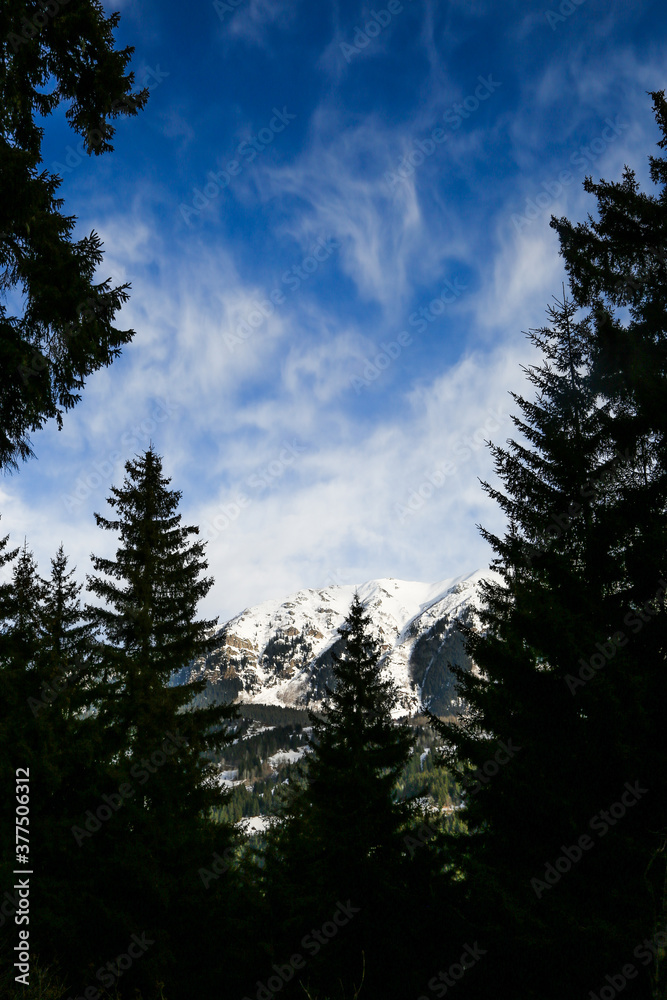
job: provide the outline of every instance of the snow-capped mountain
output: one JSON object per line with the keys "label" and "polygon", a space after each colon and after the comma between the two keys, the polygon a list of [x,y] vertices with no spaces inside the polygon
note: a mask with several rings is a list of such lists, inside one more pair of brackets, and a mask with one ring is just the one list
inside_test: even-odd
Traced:
{"label": "snow-capped mountain", "polygon": [[332,684],[332,655],[343,643],[337,630],[347,615],[356,590],[371,618],[374,632],[381,642],[383,668],[394,680],[400,693],[400,706],[396,714],[413,714],[426,706],[437,714],[448,714],[460,708],[448,662],[471,668],[454,621],[474,617],[480,601],[479,584],[482,579],[496,576],[487,570],[433,584],[389,579],[374,580],[360,585],[334,585],[322,589],[298,591],[282,601],[270,600],[243,611],[215,632],[216,646],[205,658],[200,658],[174,680],[179,683],[204,677],[209,683],[209,693],[222,700],[318,709],[327,684]]}

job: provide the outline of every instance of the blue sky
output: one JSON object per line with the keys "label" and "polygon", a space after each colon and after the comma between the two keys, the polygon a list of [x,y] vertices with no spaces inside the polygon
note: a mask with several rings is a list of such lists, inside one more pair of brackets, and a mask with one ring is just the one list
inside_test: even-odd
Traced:
{"label": "blue sky", "polygon": [[60,433],[51,424],[32,438],[37,458],[0,482],[1,529],[17,544],[26,536],[44,571],[61,540],[83,581],[91,553],[111,554],[116,540],[95,526],[93,511],[107,514],[108,487],[122,482],[124,462],[153,441],[181,498],[184,520],[201,526],[215,583],[201,611],[226,618],[252,604],[296,589],[388,577],[434,581],[487,566],[491,555],[475,524],[502,531],[502,515],[481,491],[478,478],[494,480],[485,439],[503,442],[511,433],[509,390],[528,392],[520,367],[538,360],[521,331],[543,324],[546,303],[560,291],[563,273],[550,215],[582,220],[595,206],[581,188],[585,174],[617,180],[626,162],[648,186],[647,157],[659,137],[646,91],[666,88],[667,11],[660,3],[607,4],[597,0],[499,4],[483,0],[302,3],[298,0],[219,0],[191,5],[153,0],[121,0],[118,43],[133,44],[136,81],[152,90],[146,110],[136,118],[119,121],[114,154],[83,157],[61,111],[45,125],[44,162],[64,177],[60,191],[81,235],[96,229],[106,250],[99,277],[132,282],[132,295],[117,324],[137,331],[119,362],[93,376]]}

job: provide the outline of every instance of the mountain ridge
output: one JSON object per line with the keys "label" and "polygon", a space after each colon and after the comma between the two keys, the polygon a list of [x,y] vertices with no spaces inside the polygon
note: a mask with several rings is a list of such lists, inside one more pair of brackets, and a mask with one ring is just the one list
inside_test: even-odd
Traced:
{"label": "mountain ridge", "polygon": [[479,587],[483,580],[500,578],[492,570],[480,570],[434,583],[383,578],[359,584],[331,585],[323,588],[298,590],[282,600],[272,599],[243,610],[212,633],[217,645],[204,657],[200,657],[174,678],[176,684],[203,678],[207,681],[207,700],[232,700],[236,702],[319,709],[327,685],[332,683],[332,656],[342,644],[338,629],[346,617],[355,591],[371,616],[373,632],[381,642],[383,671],[395,681],[400,696],[395,715],[415,714],[426,708],[438,714],[455,714],[461,707],[448,662],[472,668],[456,626],[456,621],[475,619],[480,603]]}

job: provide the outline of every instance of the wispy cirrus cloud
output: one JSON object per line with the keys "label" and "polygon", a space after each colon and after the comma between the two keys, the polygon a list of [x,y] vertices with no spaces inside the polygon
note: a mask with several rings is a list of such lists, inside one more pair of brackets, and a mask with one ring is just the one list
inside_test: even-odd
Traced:
{"label": "wispy cirrus cloud", "polygon": [[[182,497],[184,519],[202,525],[215,584],[203,613],[228,617],[248,605],[302,587],[390,576],[434,581],[483,567],[491,555],[475,524],[502,532],[503,516],[479,488],[478,478],[494,480],[485,440],[510,436],[508,389],[527,391],[519,365],[538,361],[521,331],[544,323],[544,307],[564,279],[550,213],[581,219],[594,207],[580,185],[586,172],[616,178],[628,161],[644,185],[657,134],[645,91],[662,87],[666,50],[660,11],[646,0],[626,12],[589,0],[553,32],[539,10],[528,18],[522,4],[410,3],[347,62],[341,49],[372,16],[367,7],[240,0],[186,19],[178,4],[124,3],[125,29],[137,46],[137,66],[163,66],[170,74],[154,93],[144,118],[123,125],[112,157],[82,162],[65,175],[61,191],[82,235],[96,228],[106,244],[99,280],[132,281],[132,296],[117,324],[138,331],[118,362],[92,376],[60,434],[51,425],[34,437],[38,459],[0,483],[1,533],[34,546],[44,573],[61,538],[83,580],[90,553],[113,554],[116,541],[95,527],[93,511],[104,512],[109,486],[122,482],[124,462],[153,442]],[[270,123],[276,106],[294,115],[224,190],[187,227],[178,206]],[[558,189],[559,170],[616,115],[630,125]],[[51,163],[72,140],[60,120],[45,137]],[[528,226],[515,227],[511,219],[548,188]],[[475,96],[480,78],[495,81],[485,101]],[[448,137],[432,149],[427,143],[438,126]],[[387,180],[403,163],[412,163],[396,185]]]}
{"label": "wispy cirrus cloud", "polygon": [[269,30],[274,26],[287,31],[298,16],[298,0],[245,0],[233,0],[232,4],[221,2],[216,9],[217,16],[233,39],[264,48],[268,43]]}

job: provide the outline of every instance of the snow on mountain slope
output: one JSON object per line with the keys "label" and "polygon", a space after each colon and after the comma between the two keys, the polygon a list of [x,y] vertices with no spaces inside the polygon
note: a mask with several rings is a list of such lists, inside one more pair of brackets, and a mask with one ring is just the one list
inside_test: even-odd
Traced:
{"label": "snow on mountain slope", "polygon": [[459,707],[447,661],[471,666],[453,622],[458,618],[474,613],[479,604],[478,586],[482,579],[498,576],[487,570],[433,584],[391,579],[372,580],[359,586],[338,585],[316,590],[300,590],[283,601],[271,600],[245,610],[215,632],[218,643],[208,656],[195,662],[181,681],[205,677],[224,699],[305,708],[318,708],[326,685],[331,683],[331,652],[340,648],[341,640],[337,630],[347,615],[356,590],[365,606],[382,647],[384,670],[393,678],[402,696],[396,714],[414,713],[425,706],[442,715]]}

